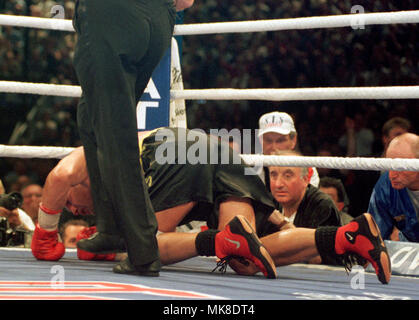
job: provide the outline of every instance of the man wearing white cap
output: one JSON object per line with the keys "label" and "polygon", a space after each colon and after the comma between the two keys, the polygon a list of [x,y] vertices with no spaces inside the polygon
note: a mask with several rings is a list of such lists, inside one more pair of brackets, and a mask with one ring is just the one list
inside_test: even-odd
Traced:
{"label": "man wearing white cap", "polygon": [[[259,120],[259,131],[258,135],[262,145],[263,154],[269,155],[276,150],[292,150],[296,149],[297,143],[297,134],[293,119],[288,113],[275,111],[262,115]],[[310,182],[313,186],[318,187],[320,179],[317,170],[314,168],[309,168],[309,174]],[[269,173],[266,166],[259,176],[265,183],[269,190]]]}

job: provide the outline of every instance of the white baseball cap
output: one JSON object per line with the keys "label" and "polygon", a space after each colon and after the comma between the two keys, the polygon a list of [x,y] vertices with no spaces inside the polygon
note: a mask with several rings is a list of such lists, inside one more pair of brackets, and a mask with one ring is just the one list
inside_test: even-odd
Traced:
{"label": "white baseball cap", "polygon": [[293,119],[288,113],[282,112],[270,112],[272,113],[267,113],[261,116],[259,120],[259,131],[258,135],[259,137],[266,133],[271,132],[280,133],[278,134],[287,135],[292,132],[296,132]]}

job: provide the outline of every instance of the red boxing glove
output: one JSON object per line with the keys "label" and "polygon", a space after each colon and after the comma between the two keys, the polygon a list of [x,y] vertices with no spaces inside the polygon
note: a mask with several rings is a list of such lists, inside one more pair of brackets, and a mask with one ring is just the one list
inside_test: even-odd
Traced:
{"label": "red boxing glove", "polygon": [[[105,254],[96,254],[85,251],[78,248],[77,249],[77,255],[80,260],[100,260],[111,261],[115,260],[116,254],[117,253]],[[97,232],[96,227],[94,226],[92,227],[87,227],[81,230],[76,237],[77,241],[88,238]]]}
{"label": "red boxing glove", "polygon": [[43,229],[37,224],[32,238],[31,245],[31,249],[34,257],[39,260],[57,261],[63,256],[65,252],[65,248],[63,244],[58,241],[58,230],[50,231]]}

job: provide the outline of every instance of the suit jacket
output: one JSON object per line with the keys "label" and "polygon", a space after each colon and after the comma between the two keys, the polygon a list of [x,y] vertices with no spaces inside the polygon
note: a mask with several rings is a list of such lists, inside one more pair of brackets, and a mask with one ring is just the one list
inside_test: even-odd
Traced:
{"label": "suit jacket", "polygon": [[330,197],[322,192],[317,188],[309,184],[302,201],[299,206],[294,220],[294,224],[296,227],[315,228],[322,226],[341,226],[342,224],[339,211]]}

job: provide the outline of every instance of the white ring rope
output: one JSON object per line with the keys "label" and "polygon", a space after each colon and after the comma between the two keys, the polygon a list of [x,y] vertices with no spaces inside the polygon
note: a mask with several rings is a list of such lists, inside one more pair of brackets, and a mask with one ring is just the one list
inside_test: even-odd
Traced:
{"label": "white ring rope", "polygon": [[0,81],[0,92],[11,93],[33,94],[38,95],[60,96],[67,97],[80,97],[82,93],[82,90],[80,86],[72,85],[62,85],[39,83],[18,82],[14,81]]}
{"label": "white ring rope", "polygon": [[399,12],[380,13],[352,14],[325,16],[297,18],[252,21],[232,22],[222,22],[214,23],[175,25],[175,35],[196,35],[209,34],[232,33],[264,32],[271,31],[299,30],[312,29],[340,28],[345,27],[352,27],[356,28],[368,25],[407,24],[414,23],[419,23],[419,11],[397,11]]}
{"label": "white ring rope", "polygon": [[[355,170],[368,170],[379,171],[383,170],[406,171],[419,171],[419,159],[397,159],[375,158],[365,158],[355,157],[351,158],[337,157],[311,157],[289,156],[261,155],[242,154],[241,156],[246,163],[253,166],[278,166],[301,167],[308,167]],[[0,144],[0,157],[25,158],[35,158],[62,159],[71,152],[75,148],[67,147],[24,146],[9,146]]]}
{"label": "white ring rope", "polygon": [[39,146],[12,146],[4,145],[0,144],[0,157],[24,158],[28,159],[33,158],[58,159],[62,159],[63,158],[74,150],[74,148],[68,147]]}
{"label": "white ring rope", "polygon": [[[419,10],[412,10],[410,11],[382,12],[378,13],[364,13],[337,15],[313,17],[248,21],[195,24],[176,25],[174,31],[174,35],[194,35],[205,34],[228,33],[240,33],[291,30],[354,27],[370,25],[403,24],[419,23]],[[71,20],[44,18],[25,16],[8,15],[0,14],[0,25],[34,28],[73,32],[75,31]]]}
{"label": "white ring rope", "polygon": [[334,87],[312,88],[273,89],[188,89],[180,91],[171,91],[171,98],[175,100],[178,99],[201,100],[256,100],[279,101],[328,100],[370,99],[419,99],[419,86],[388,86],[386,87]]}
{"label": "white ring rope", "polygon": [[[327,100],[371,99],[419,99],[419,86],[388,86],[386,87],[335,87],[313,88],[273,89],[197,89],[175,90],[170,90],[170,98],[173,100],[183,99],[188,100],[256,100],[279,101]],[[0,81],[0,92],[70,97],[80,97],[82,93],[80,86],[36,83],[17,82],[7,81]]]}
{"label": "white ring rope", "polygon": [[257,165],[270,166],[308,167],[355,170],[362,170],[385,171],[389,170],[400,171],[419,171],[419,159],[398,159],[376,158],[367,158],[353,157],[349,158],[339,157],[330,157],[286,156],[264,155],[244,155],[240,155],[246,163],[253,166]]}
{"label": "white ring rope", "polygon": [[[334,88],[273,89],[217,89],[170,91],[172,100],[182,99],[197,100],[203,99],[210,100],[257,100],[280,101],[323,100],[366,99],[419,99],[419,86],[392,87]],[[303,29],[326,28],[380,24],[419,23],[419,10],[381,13],[351,14],[330,16],[284,19],[199,24],[177,25],[175,31],[175,35],[207,34],[211,33],[252,32]],[[6,81],[0,81],[0,92],[34,94],[73,97],[81,97],[81,88],[77,86],[46,84],[40,84]],[[74,31],[71,20],[6,15],[0,14],[0,25],[4,25],[47,29],[67,31]]]}
{"label": "white ring rope", "polygon": [[[259,100],[282,101],[364,99],[419,99],[419,86],[391,86],[389,87],[317,88],[289,89],[237,89],[171,90],[171,99],[240,100]],[[176,25],[174,35],[188,35],[226,33],[241,33],[271,31],[351,27],[356,27],[370,25],[400,24],[419,23],[419,11],[399,11],[399,12],[355,14],[301,18],[232,22],[180,25]],[[241,155],[245,162],[250,165],[311,167],[358,170],[372,170],[419,171],[419,159],[350,158],[336,157],[305,157],[283,156],[247,155]],[[81,87],[77,86],[0,81],[0,92],[33,94],[72,97],[80,97],[82,92]],[[60,159],[69,154],[75,148],[63,147],[11,146],[0,145],[0,157],[29,158],[47,158]],[[71,20],[17,16],[0,14],[0,25],[46,29],[74,32]]]}

